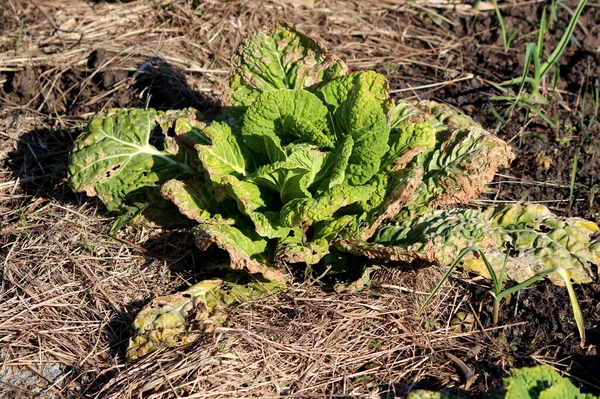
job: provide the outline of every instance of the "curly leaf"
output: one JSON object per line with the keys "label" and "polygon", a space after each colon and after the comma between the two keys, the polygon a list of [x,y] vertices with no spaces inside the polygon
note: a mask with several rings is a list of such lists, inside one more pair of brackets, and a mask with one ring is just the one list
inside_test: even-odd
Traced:
{"label": "curly leaf", "polygon": [[331,80],[346,73],[346,67],[341,60],[327,51],[322,44],[287,26],[279,26],[274,28],[270,28],[252,37],[245,39],[238,50],[237,57],[234,61],[233,73],[230,83],[230,90],[228,102],[237,106],[249,106],[261,92],[285,88],[290,89],[300,89]]}
{"label": "curly leaf", "polygon": [[394,107],[389,95],[388,81],[384,76],[373,71],[358,71],[348,75],[343,76],[322,85],[315,93],[328,107],[333,114],[344,105],[347,101],[352,101],[352,97],[356,95],[358,90],[370,93],[374,102],[379,106],[386,117],[390,117],[393,113]]}
{"label": "curly leaf", "polygon": [[269,194],[263,190],[256,184],[250,181],[241,181],[232,176],[225,176],[223,179],[226,185],[229,195],[236,200],[240,212],[248,216],[254,224],[257,234],[263,237],[271,238],[286,237],[289,233],[289,228],[281,226],[279,215],[270,204],[275,201],[269,199]]}
{"label": "curly leaf", "polygon": [[344,183],[346,175],[346,171],[354,146],[354,139],[349,135],[342,138],[342,143],[336,150],[334,163],[332,167],[328,181],[328,188],[330,189]]}
{"label": "curly leaf", "polygon": [[346,182],[351,185],[358,186],[364,184],[379,171],[382,158],[389,149],[388,144],[390,129],[388,122],[388,118],[391,108],[387,86],[387,82],[384,77],[371,71],[354,73],[337,79],[324,85],[316,93],[328,107],[333,116],[336,136],[342,138],[346,136],[351,136],[354,143],[346,171]]}
{"label": "curly leaf", "polygon": [[324,239],[314,239],[310,241],[306,241],[301,228],[296,228],[291,235],[279,241],[275,254],[275,260],[276,264],[281,265],[292,263],[296,263],[317,264],[323,257],[329,253],[329,242]]}
{"label": "curly leaf", "polygon": [[319,173],[326,165],[327,154],[317,150],[314,146],[306,145],[291,145],[284,148],[290,153],[285,162],[275,162],[258,168],[252,175],[248,176],[247,180],[275,192],[279,193],[281,201],[284,204],[294,199],[312,197],[308,187],[314,183]]}
{"label": "curly leaf", "polygon": [[504,379],[502,393],[504,398],[510,399],[514,398],[533,399],[558,399],[565,398],[580,399],[593,398],[593,395],[582,394],[578,388],[567,379],[562,377],[554,368],[548,365],[541,365],[535,367],[519,369],[511,369],[511,376]]}
{"label": "curly leaf", "polygon": [[244,115],[242,132],[244,143],[255,153],[259,155],[266,154],[269,162],[285,161],[287,157],[282,147],[294,140],[315,145],[322,148],[333,148],[334,145],[330,131],[328,119],[328,110],[315,95],[303,90],[291,90],[283,89],[262,93],[248,109]]}
{"label": "curly leaf", "polygon": [[[599,228],[595,223],[577,218],[559,218],[542,205],[509,205],[496,211],[492,220],[493,224],[503,229],[511,238],[511,244],[518,253],[510,257],[507,267],[507,274],[509,278],[518,282],[523,281],[541,271],[558,266],[565,270],[568,276],[576,283],[584,283],[591,282],[595,276],[591,265],[600,265],[600,249],[597,245]],[[553,273],[548,276],[555,284],[562,285],[563,281],[559,274]],[[478,264],[473,261],[464,266],[468,268],[479,268]],[[492,262],[493,266],[499,262]]]}
{"label": "curly leaf", "polygon": [[[150,143],[151,135],[159,122],[163,122],[164,114],[153,110],[121,109],[109,114],[92,119],[87,128],[77,139],[70,155],[68,174],[69,183],[74,190],[86,192],[87,195],[99,197],[110,211],[125,211],[128,205],[136,203],[148,203],[160,198],[158,192],[160,184],[172,178],[184,179],[198,174],[186,152],[179,149],[177,144],[170,136],[164,139],[164,151],[160,150]],[[163,131],[167,130],[168,126],[163,126]]]}
{"label": "curly leaf", "polygon": [[306,184],[302,184],[303,179],[309,172],[309,170],[298,166],[290,162],[276,162],[259,168],[253,175],[249,176],[248,180],[258,185],[269,189],[280,194],[281,200],[284,203],[296,198],[301,198],[310,197]]}
{"label": "curly leaf", "polygon": [[216,279],[203,281],[182,292],[153,299],[138,314],[133,323],[134,334],[129,342],[126,354],[127,361],[132,361],[160,348],[174,347],[188,344],[197,340],[205,333],[211,332],[226,321],[228,308],[232,304],[256,300],[280,291],[285,288],[285,284],[278,281],[252,280],[245,284],[237,282],[231,275],[224,280]]}

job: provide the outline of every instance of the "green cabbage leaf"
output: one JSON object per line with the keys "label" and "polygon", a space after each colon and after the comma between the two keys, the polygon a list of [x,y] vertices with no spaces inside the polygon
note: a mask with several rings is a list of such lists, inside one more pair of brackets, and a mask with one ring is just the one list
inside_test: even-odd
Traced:
{"label": "green cabbage leaf", "polygon": [[[598,399],[595,395],[582,393],[569,379],[563,377],[552,367],[548,365],[541,365],[539,366],[524,368],[514,368],[510,370],[510,376],[503,379],[503,389],[491,389],[483,395],[483,399]],[[439,392],[419,389],[410,392],[406,399],[464,399],[463,395],[454,395],[444,390]]]}
{"label": "green cabbage leaf", "polygon": [[347,67],[339,58],[328,52],[322,44],[308,37],[302,33],[286,25],[282,25],[267,28],[255,35],[244,40],[238,49],[226,101],[235,106],[250,106],[261,92],[280,89],[300,89],[313,86],[328,81],[345,74]]}
{"label": "green cabbage leaf", "polygon": [[194,164],[193,155],[180,146],[177,140],[171,137],[164,138],[164,149],[160,150],[150,142],[152,134],[156,129],[167,130],[174,125],[173,119],[186,119],[186,113],[168,114],[154,110],[120,109],[92,119],[85,130],[77,139],[70,155],[68,177],[71,187],[77,191],[82,191],[91,196],[98,196],[104,203],[109,211],[126,211],[128,206],[138,203],[147,203],[159,198],[160,185],[170,179],[186,179],[199,174]]}

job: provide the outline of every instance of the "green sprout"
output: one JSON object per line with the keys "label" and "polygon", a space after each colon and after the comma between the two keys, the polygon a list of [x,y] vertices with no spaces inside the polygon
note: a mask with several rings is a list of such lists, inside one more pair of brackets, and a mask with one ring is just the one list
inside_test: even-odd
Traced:
{"label": "green sprout", "polygon": [[509,33],[506,26],[505,21],[498,5],[497,0],[493,0],[494,9],[496,14],[501,31],[502,35],[504,49],[507,50],[509,49],[512,42],[520,31],[521,27],[519,26],[516,30],[511,33]]}
{"label": "green sprout", "polygon": [[564,282],[568,292],[576,324],[580,335],[582,348],[585,342],[585,332],[583,316],[575,293],[569,277],[566,272],[562,267],[558,266],[546,269],[538,273],[526,280],[507,289],[503,289],[506,266],[509,258],[509,251],[506,251],[506,255],[502,266],[499,272],[496,272],[483,252],[478,246],[471,246],[462,250],[427,298],[418,311],[418,316],[422,313],[436,295],[454,270],[460,263],[462,259],[472,251],[478,251],[491,277],[492,283],[492,288],[489,292],[494,299],[492,317],[494,326],[498,324],[500,307],[502,300],[519,291],[531,285],[551,273],[556,272],[560,275]]}
{"label": "green sprout", "polygon": [[21,20],[19,26],[18,34],[17,37],[15,45],[15,55],[16,57],[19,53],[23,36],[24,30],[24,20]]}
{"label": "green sprout", "polygon": [[[552,67],[557,66],[559,57],[564,53],[573,34],[575,27],[588,0],[580,0],[564,33],[556,47],[544,62],[540,61],[543,55],[544,45],[544,37],[548,29],[547,24],[546,9],[543,10],[540,28],[536,43],[528,43],[526,49],[524,67],[523,72],[521,76],[498,84],[493,84],[503,95],[490,97],[492,101],[506,101],[512,104],[511,109],[518,106],[526,108],[529,111],[538,116],[554,129],[557,125],[539,109],[539,105],[544,105],[548,103],[547,98],[541,94],[540,90],[542,82]],[[519,85],[519,89],[517,93],[504,86],[512,86]],[[533,76],[528,72],[533,64]],[[556,83],[557,75],[555,74],[555,82]]]}

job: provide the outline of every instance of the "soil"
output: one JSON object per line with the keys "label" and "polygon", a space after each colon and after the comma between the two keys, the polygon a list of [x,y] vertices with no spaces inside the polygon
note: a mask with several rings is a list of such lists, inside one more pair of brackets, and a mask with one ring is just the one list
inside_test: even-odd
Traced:
{"label": "soil", "polygon": [[[526,109],[490,99],[500,92],[493,86],[522,74],[527,43],[536,40],[543,8],[551,12],[552,1],[501,3],[508,32],[521,29],[509,49],[504,49],[497,18],[493,12],[463,12],[427,5],[414,9],[394,1],[317,1],[314,10],[294,7],[285,2],[267,1],[264,8],[242,2],[173,1],[153,5],[140,0],[124,3],[73,1],[74,8],[82,13],[65,20],[65,9],[44,5],[47,16],[30,2],[0,3],[0,35],[10,39],[0,41],[0,184],[0,259],[5,259],[0,301],[17,304],[21,296],[36,299],[51,291],[56,265],[77,278],[71,284],[89,287],[84,299],[88,319],[95,329],[76,339],[79,351],[55,342],[73,339],[56,320],[68,318],[59,312],[49,315],[51,327],[18,327],[19,315],[0,316],[0,329],[10,339],[0,342],[0,356],[9,359],[14,347],[25,348],[33,354],[55,349],[69,369],[62,390],[64,397],[101,397],[116,382],[132,396],[141,391],[168,398],[170,382],[144,389],[125,381],[123,351],[132,317],[150,298],[173,292],[207,276],[198,266],[206,259],[183,232],[126,229],[115,242],[108,235],[112,221],[100,202],[72,192],[65,181],[68,152],[88,117],[114,107],[151,107],[168,110],[193,107],[208,115],[219,112],[220,85],[224,83],[232,52],[243,36],[265,23],[285,19],[322,40],[354,69],[374,69],[388,76],[393,94],[447,102],[510,142],[517,156],[510,169],[500,172],[476,206],[521,201],[543,203],[558,214],[600,221],[600,127],[598,103],[589,96],[600,93],[600,5],[590,2],[561,61],[555,88],[548,77],[541,91],[549,102],[538,107],[555,124],[554,128]],[[476,326],[452,341],[464,361],[480,376],[468,392],[457,378],[447,379],[447,371],[414,372],[399,382],[367,381],[385,387],[379,397],[394,397],[414,386],[433,388],[449,386],[473,398],[501,384],[510,367],[549,363],[566,372],[583,391],[600,395],[600,282],[576,287],[586,327],[586,347],[580,345],[567,291],[546,281],[527,289],[501,307],[501,328],[491,330],[491,303],[486,286],[464,276],[454,282],[459,305],[440,310],[439,317],[445,321],[461,310],[479,315],[483,332]],[[99,42],[88,42],[92,31],[80,35],[90,14],[128,16],[127,7],[142,7],[147,20],[135,19],[107,31]],[[559,41],[577,1],[561,1],[544,38],[544,55],[550,54]],[[282,327],[299,316],[269,308],[272,325]],[[314,390],[314,395],[351,395],[346,384],[332,383],[329,390]],[[30,58],[22,62],[15,54],[20,20],[26,23],[20,51]],[[431,348],[415,344],[416,355],[434,358]],[[374,295],[391,295],[383,285],[373,284]],[[294,300],[283,296],[277,307],[293,308]],[[90,270],[78,272],[73,259],[81,259]],[[246,318],[232,317],[230,326],[244,325]],[[164,51],[149,55],[147,41]],[[50,255],[61,259],[39,268]],[[111,280],[136,287],[125,291]],[[99,336],[100,350],[88,345]],[[54,230],[72,217],[72,226]],[[55,331],[54,339],[39,331]],[[130,266],[120,264],[123,252]],[[320,292],[329,300],[336,294]],[[171,362],[183,352],[173,352]],[[194,387],[180,391],[194,393]]]}

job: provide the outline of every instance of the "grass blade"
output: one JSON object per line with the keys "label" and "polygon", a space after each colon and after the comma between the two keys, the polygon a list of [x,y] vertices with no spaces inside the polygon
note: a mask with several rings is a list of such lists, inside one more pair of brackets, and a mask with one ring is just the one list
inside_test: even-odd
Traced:
{"label": "grass blade", "polygon": [[554,267],[540,272],[532,277],[508,289],[501,292],[498,296],[499,300],[513,294],[514,293],[523,289],[539,280],[549,274],[558,271],[559,267]]}
{"label": "grass blade", "polygon": [[[483,252],[480,249],[479,252],[492,280],[494,287],[494,296],[500,292],[502,288],[502,281],[504,273],[504,267],[506,266],[506,262],[508,258],[508,255],[505,258],[505,262],[502,269],[501,274],[502,277],[499,279],[495,271],[491,265],[489,261]],[[507,253],[508,254],[508,250]]]}
{"label": "grass blade", "polygon": [[558,59],[566,49],[571,38],[572,34],[586,4],[587,4],[587,0],[580,0],[580,1],[572,16],[572,17],[561,39],[556,47],[549,57],[547,61],[541,66],[540,76],[544,76],[547,72],[549,68],[556,63]]}
{"label": "grass blade", "polygon": [[563,268],[558,268],[559,273],[563,279],[569,295],[574,317],[577,327],[579,331],[581,341],[580,346],[584,348],[585,342],[585,327],[583,317],[573,286],[567,273]]}
{"label": "grass blade", "polygon": [[506,50],[509,48],[510,44],[508,36],[509,36],[506,27],[504,19],[498,5],[497,0],[492,0],[494,8],[495,13],[497,17],[498,21],[502,34],[504,49]]}
{"label": "grass blade", "polygon": [[24,22],[23,18],[20,22],[17,39],[15,45],[15,55],[16,57],[19,53],[22,40],[24,31]]}
{"label": "grass blade", "polygon": [[538,35],[537,46],[537,50],[538,60],[539,58],[540,60],[543,55],[544,45],[544,39],[546,32],[547,28],[546,9],[545,7],[544,7],[541,18],[540,25],[540,29]]}
{"label": "grass blade", "polygon": [[574,197],[574,187],[576,179],[578,161],[579,153],[579,147],[578,145],[575,151],[572,167],[569,190],[569,199],[568,197],[569,203],[568,208],[571,209],[573,203]]}
{"label": "grass blade", "polygon": [[416,315],[420,315],[439,291],[441,287],[449,277],[454,269],[458,266],[459,263],[469,252],[480,249],[476,246],[469,246],[461,251],[457,257],[432,291],[422,305]]}

